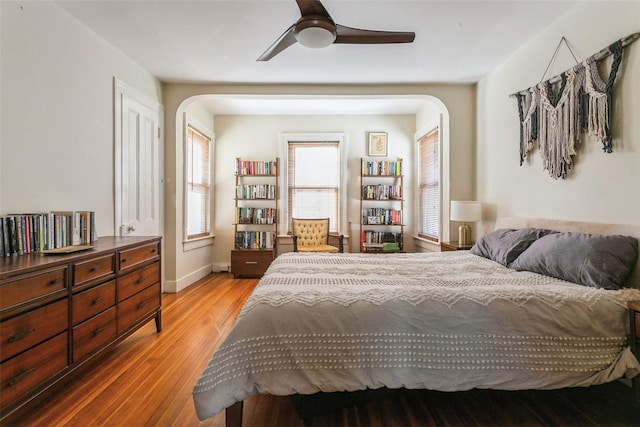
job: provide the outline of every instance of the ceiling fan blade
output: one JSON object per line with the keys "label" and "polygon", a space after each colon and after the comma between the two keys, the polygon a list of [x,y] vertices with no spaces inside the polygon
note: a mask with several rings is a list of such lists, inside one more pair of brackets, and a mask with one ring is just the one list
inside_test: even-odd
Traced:
{"label": "ceiling fan blade", "polygon": [[302,16],[313,15],[317,15],[324,16],[331,19],[330,15],[322,4],[319,0],[296,0]]}
{"label": "ceiling fan blade", "polygon": [[269,60],[285,49],[297,42],[294,32],[295,24],[287,29],[256,61],[267,61]]}
{"label": "ceiling fan blade", "polygon": [[356,44],[376,44],[399,43],[412,43],[415,38],[415,32],[401,32],[383,31],[359,29],[348,27],[342,25],[336,24],[337,34],[336,39],[333,43]]}

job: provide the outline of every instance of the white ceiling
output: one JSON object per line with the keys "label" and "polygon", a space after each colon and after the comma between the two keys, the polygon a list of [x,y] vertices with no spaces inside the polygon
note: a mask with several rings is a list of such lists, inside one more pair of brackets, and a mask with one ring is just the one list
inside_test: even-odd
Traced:
{"label": "white ceiling", "polygon": [[[333,45],[324,49],[311,49],[295,44],[265,63],[255,59],[301,16],[295,0],[82,0],[54,0],[64,9],[108,42],[129,56],[164,82],[185,83],[389,84],[432,83],[471,83],[477,81],[549,25],[561,14],[575,5],[576,1],[473,0],[469,1],[439,0],[323,0],[323,4],[336,23],[357,28],[397,31],[415,31],[416,37],[413,44],[369,45]],[[327,100],[312,103],[298,98],[293,108],[300,114],[356,108],[345,99],[339,107]],[[211,104],[219,114],[246,111],[246,106],[256,100],[219,98]],[[400,106],[398,100],[387,99],[383,108],[378,101],[375,108],[400,112],[416,107],[411,104]],[[272,113],[282,99],[269,98],[263,100]]]}

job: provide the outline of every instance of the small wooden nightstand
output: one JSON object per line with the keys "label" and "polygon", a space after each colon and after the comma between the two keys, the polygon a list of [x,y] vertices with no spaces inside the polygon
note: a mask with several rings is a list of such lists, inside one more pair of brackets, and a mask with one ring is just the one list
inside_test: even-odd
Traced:
{"label": "small wooden nightstand", "polygon": [[469,250],[473,246],[473,242],[471,245],[459,245],[457,241],[453,241],[451,242],[441,242],[441,251],[450,251],[465,250]]}
{"label": "small wooden nightstand", "polygon": [[[628,303],[630,323],[630,347],[636,358],[640,359],[640,301],[629,301]],[[632,379],[632,385],[634,392],[634,403],[640,407],[640,376],[637,376]]]}

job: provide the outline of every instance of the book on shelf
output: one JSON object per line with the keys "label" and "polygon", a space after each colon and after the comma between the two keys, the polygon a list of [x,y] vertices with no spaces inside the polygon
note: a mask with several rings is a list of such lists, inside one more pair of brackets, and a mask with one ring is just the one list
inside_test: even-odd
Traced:
{"label": "book on shelf", "polygon": [[8,257],[14,255],[23,255],[33,253],[41,253],[47,250],[57,249],[74,245],[86,245],[94,242],[97,238],[95,223],[95,213],[91,211],[52,211],[45,213],[35,213],[11,214],[0,216],[0,236],[1,244],[0,257]]}
{"label": "book on shelf", "polygon": [[237,175],[273,175],[277,174],[277,161],[257,161],[241,160],[240,158],[236,158],[235,173]]}
{"label": "book on shelf", "polygon": [[275,233],[270,231],[237,231],[235,234],[235,249],[274,249]]}
{"label": "book on shelf", "polygon": [[363,160],[362,165],[362,176],[402,176],[402,160],[394,161],[390,161],[386,160],[382,161],[371,161]]}

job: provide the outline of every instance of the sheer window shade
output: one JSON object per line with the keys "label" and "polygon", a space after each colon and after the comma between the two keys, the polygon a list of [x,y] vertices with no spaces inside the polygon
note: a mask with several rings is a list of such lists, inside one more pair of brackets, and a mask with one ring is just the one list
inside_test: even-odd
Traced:
{"label": "sheer window shade", "polygon": [[439,132],[437,128],[429,132],[418,140],[419,144],[419,209],[420,229],[418,234],[422,237],[432,240],[439,240],[440,208],[440,177],[439,144]]}
{"label": "sheer window shade", "polygon": [[190,126],[189,125],[187,133],[187,206],[187,239],[191,239],[210,235],[210,159],[209,157],[211,140]]}
{"label": "sheer window shade", "polygon": [[288,141],[288,175],[287,183],[288,199],[286,229],[289,234],[291,233],[291,218],[330,218],[330,232],[337,232],[339,228],[339,206],[340,160],[339,143],[330,141],[324,142],[298,142]]}

